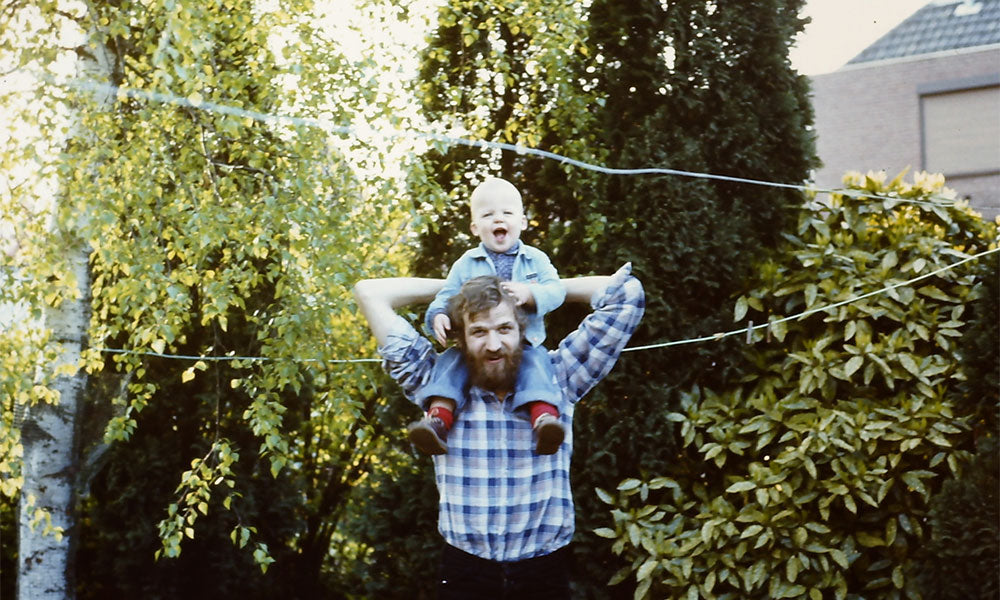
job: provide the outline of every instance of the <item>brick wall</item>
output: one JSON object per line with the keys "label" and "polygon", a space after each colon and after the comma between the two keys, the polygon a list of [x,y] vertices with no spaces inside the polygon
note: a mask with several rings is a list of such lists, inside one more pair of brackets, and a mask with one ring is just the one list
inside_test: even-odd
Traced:
{"label": "brick wall", "polygon": [[[911,172],[924,169],[922,153],[920,95],[928,90],[945,90],[1000,81],[1000,46],[990,46],[977,50],[956,51],[847,66],[837,71],[812,78],[812,91],[818,154],[824,165],[813,175],[817,187],[839,187],[844,173],[851,170],[862,172],[884,170],[892,177],[908,166]],[[1000,215],[1000,138],[996,141],[994,166],[982,175],[949,177],[946,183],[964,197],[969,197],[973,207],[990,219]],[[995,114],[983,114],[982,119],[1000,120],[1000,110]]]}

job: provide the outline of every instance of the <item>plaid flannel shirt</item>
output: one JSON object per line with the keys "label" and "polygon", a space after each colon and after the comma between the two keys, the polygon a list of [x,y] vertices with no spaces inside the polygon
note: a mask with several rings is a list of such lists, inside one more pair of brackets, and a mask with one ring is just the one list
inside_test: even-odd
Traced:
{"label": "plaid flannel shirt", "polygon": [[[592,297],[593,312],[549,354],[568,407],[560,417],[569,432],[558,452],[547,456],[535,455],[532,428],[526,417],[510,411],[511,397],[501,401],[487,391],[473,387],[466,407],[458,415],[448,437],[449,453],[434,457],[436,482],[439,493],[439,530],[446,542],[464,551],[488,560],[514,561],[548,554],[570,543],[574,532],[574,511],[569,477],[572,448],[572,420],[575,403],[607,375],[638,325],[644,310],[644,292],[640,282],[631,275],[630,265],[623,266],[612,279],[612,283]],[[385,345],[379,348],[385,370],[399,383],[411,401],[417,389],[426,384],[437,355],[430,341],[423,337],[402,317],[398,317]]]}

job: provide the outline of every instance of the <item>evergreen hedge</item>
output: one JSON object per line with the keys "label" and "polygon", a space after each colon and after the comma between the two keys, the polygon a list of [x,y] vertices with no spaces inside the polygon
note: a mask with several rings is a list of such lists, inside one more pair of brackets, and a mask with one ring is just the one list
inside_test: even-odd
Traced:
{"label": "evergreen hedge", "polygon": [[[590,8],[591,43],[594,47],[593,84],[608,100],[600,110],[602,144],[609,148],[610,167],[659,167],[785,183],[805,182],[814,159],[808,84],[788,63],[788,48],[801,25],[799,1],[708,3],[701,1],[596,0]],[[794,190],[680,176],[601,176],[597,193],[586,198],[582,211],[591,221],[592,247],[581,248],[577,261],[597,273],[611,272],[628,260],[646,288],[647,306],[643,321],[630,344],[635,346],[702,336],[725,329],[731,322],[730,302],[752,275],[753,260],[775,250],[802,197]],[[613,487],[623,478],[669,473],[694,479],[700,466],[677,442],[668,414],[678,409],[682,393],[696,384],[715,388],[740,377],[745,368],[739,341],[728,339],[717,343],[687,345],[623,354],[612,373],[579,406],[575,418],[573,486],[577,508],[576,556],[582,567],[578,578],[580,598],[632,597],[626,585],[609,588],[605,584],[623,564],[611,551],[612,543],[593,534],[593,530],[606,524],[606,507],[591,493],[595,487]],[[579,316],[562,309],[549,322],[572,324]]]}

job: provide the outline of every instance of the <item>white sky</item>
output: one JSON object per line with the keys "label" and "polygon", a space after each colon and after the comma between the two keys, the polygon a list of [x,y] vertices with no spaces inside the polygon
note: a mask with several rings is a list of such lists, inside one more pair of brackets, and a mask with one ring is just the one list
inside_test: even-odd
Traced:
{"label": "white sky", "polygon": [[806,26],[791,54],[792,63],[800,73],[811,76],[836,70],[877,39],[932,0],[808,0],[802,16],[812,17],[812,23]]}

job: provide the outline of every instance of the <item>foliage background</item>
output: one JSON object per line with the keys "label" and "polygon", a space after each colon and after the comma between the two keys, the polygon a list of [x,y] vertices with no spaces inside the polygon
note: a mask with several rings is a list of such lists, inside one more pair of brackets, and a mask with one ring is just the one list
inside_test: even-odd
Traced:
{"label": "foliage background", "polygon": [[972,435],[963,445],[975,444],[975,454],[958,479],[945,481],[931,502],[930,519],[931,538],[919,567],[919,584],[924,597],[948,600],[963,598],[991,598],[999,596],[997,577],[988,575],[1000,572],[1000,448],[997,440],[1000,411],[1000,305],[1000,257],[992,255],[980,262],[975,272],[981,282],[982,290],[976,299],[969,303],[969,322],[961,342],[961,364],[967,379],[958,385],[955,399],[957,411],[968,418]]}
{"label": "foliage background", "polygon": [[[400,97],[375,74],[396,64],[375,51],[364,59],[348,60],[318,27],[311,3],[291,1],[264,6],[242,1],[209,5],[199,2],[16,5],[8,15],[29,26],[14,60],[51,78],[31,106],[7,97],[17,117],[39,128],[2,155],[6,168],[31,158],[48,178],[49,188],[10,185],[3,199],[4,217],[14,219],[17,248],[0,259],[18,285],[4,287],[1,300],[29,307],[32,320],[72,293],[62,253],[83,248],[89,255],[91,323],[87,332],[90,347],[124,349],[136,354],[88,353],[87,409],[77,423],[79,463],[75,466],[79,524],[72,532],[80,597],[193,597],[240,594],[250,597],[343,595],[343,585],[329,583],[337,563],[352,565],[359,544],[335,536],[384,438],[401,436],[401,425],[380,417],[386,408],[376,365],[329,362],[375,350],[349,295],[350,284],[362,277],[406,273],[406,232],[416,215],[394,194],[393,173],[377,167],[406,154],[372,139],[339,140],[310,122],[403,121],[381,95]],[[29,320],[23,330],[3,331],[15,352],[3,358],[4,436],[4,531],[6,543],[19,474],[16,413],[47,397],[43,332]],[[46,42],[63,39],[85,63],[108,67],[81,73],[84,89],[56,68],[61,49]],[[113,94],[108,110],[99,98],[103,83],[143,92]],[[4,543],[4,586],[13,580],[12,545]],[[243,115],[204,109],[208,103],[239,108]],[[377,458],[381,469],[393,470],[392,453]],[[207,359],[165,360],[163,352]],[[260,118],[261,114],[300,116],[299,120]],[[280,44],[277,35],[297,37],[299,44]],[[56,188],[55,204],[43,199]]]}
{"label": "foliage background", "polygon": [[[35,160],[58,190],[55,211],[36,201],[52,190],[12,187],[0,197],[5,214],[18,215],[20,248],[15,257],[0,252],[0,277],[21,277],[0,296],[40,310],[68,292],[60,249],[90,244],[92,282],[90,346],[197,355],[264,356],[267,360],[181,362],[151,356],[90,354],[86,409],[80,421],[78,584],[80,597],[338,597],[430,598],[439,543],[430,462],[404,444],[403,424],[416,416],[375,365],[320,362],[375,353],[346,291],[359,278],[407,273],[437,277],[473,240],[465,233],[467,192],[487,173],[509,178],[521,187],[531,223],[524,240],[547,251],[564,276],[608,272],[631,260],[650,301],[636,344],[697,336],[731,327],[733,297],[776,276],[766,269],[793,260],[787,237],[799,235],[802,195],[788,190],[677,177],[604,175],[514,152],[436,142],[428,149],[361,133],[368,126],[423,127],[480,140],[521,144],[612,167],[659,166],[790,183],[805,181],[814,163],[807,81],[789,67],[788,46],[801,25],[801,0],[736,3],[626,1],[447,1],[434,13],[414,81],[396,78],[397,50],[378,40],[361,53],[346,53],[311,2],[292,0],[263,4],[229,0],[217,5],[180,1],[16,5],[47,16],[25,39],[11,44],[14,26],[1,29],[23,67],[54,68],[61,48],[48,44],[64,27],[81,29],[71,53],[110,52],[112,83],[188,99],[171,105],[120,95],[108,111],[93,104],[93,93],[52,85],[18,116],[43,128],[54,154],[27,136],[2,154],[4,171]],[[684,437],[676,415],[696,397],[761,374],[760,350],[731,340],[628,354],[577,411],[574,480],[578,516],[576,597],[625,598],[667,566],[649,565],[643,540],[660,534],[657,523],[646,523],[635,539],[626,525],[612,540],[593,531],[615,524],[593,489],[668,475],[688,493],[724,495],[753,461],[737,452],[722,466]],[[10,540],[19,475],[16,413],[29,403],[48,400],[46,372],[24,368],[53,362],[45,332],[20,327],[2,332],[4,346],[17,349],[0,361],[2,393],[0,534]],[[892,584],[900,560],[877,544],[850,563],[851,586],[871,583],[862,563]],[[371,22],[388,19],[423,25],[423,3],[371,1],[362,5]],[[980,437],[996,429],[996,413],[973,400],[991,390],[969,389],[955,422],[968,415]],[[205,101],[310,120],[261,120],[204,111]],[[927,515],[929,496],[951,472],[936,458],[933,483],[925,483],[913,514]],[[550,343],[578,321],[581,313],[566,307],[549,319]],[[11,593],[14,551],[4,543],[0,595]],[[720,527],[713,556],[726,565],[743,540],[724,543]],[[359,135],[340,139],[312,122],[356,124]],[[777,568],[793,586],[810,569],[787,560]],[[977,244],[988,237],[970,216],[954,217]],[[970,431],[954,425],[955,456],[972,449]],[[901,218],[923,236],[936,216]],[[615,587],[605,585],[623,567],[639,572]],[[632,502],[642,487],[626,483],[619,502]],[[935,518],[945,522],[951,502],[943,493]],[[416,98],[422,114],[409,115],[401,98]],[[764,543],[780,545],[800,536],[797,530]],[[986,334],[962,345],[990,345]],[[756,561],[735,574],[759,572]],[[809,303],[801,290],[786,299]]]}
{"label": "foliage background", "polygon": [[[932,495],[969,461],[970,428],[981,416],[965,412],[955,389],[971,375],[961,368],[961,332],[971,326],[965,307],[985,291],[972,265],[934,273],[962,259],[997,247],[997,228],[945,197],[942,178],[917,174],[914,184],[857,174],[850,183],[867,194],[903,198],[904,202],[836,194],[801,213],[796,230],[785,232],[786,248],[761,263],[753,287],[736,302],[733,320],[773,324],[766,340],[760,330],[744,353],[751,365],[743,377],[719,387],[697,386],[684,396],[681,410],[667,417],[680,423],[686,458],[698,470],[667,469],[657,478],[632,479],[617,485],[618,494],[600,493],[612,507],[613,527],[600,530],[631,563],[615,579],[636,578],[636,597],[771,598],[920,598],[919,568],[943,546],[927,547],[936,523],[928,523]],[[955,519],[948,531],[972,530],[987,539],[989,531],[975,525],[995,510],[982,501],[972,516],[938,502],[938,521]],[[970,581],[985,582],[991,547],[980,541],[977,552],[980,575]],[[888,286],[892,290],[834,308],[824,308]],[[780,318],[813,309],[814,313],[787,323]],[[980,494],[991,495],[987,486],[971,484]],[[991,391],[997,380],[985,379]]]}

